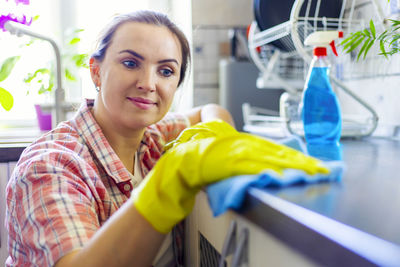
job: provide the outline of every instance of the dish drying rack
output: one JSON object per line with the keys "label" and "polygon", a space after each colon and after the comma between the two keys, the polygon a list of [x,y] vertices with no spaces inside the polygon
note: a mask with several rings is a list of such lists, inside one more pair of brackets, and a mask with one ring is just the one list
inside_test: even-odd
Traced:
{"label": "dish drying rack", "polygon": [[[292,7],[289,20],[266,30],[260,31],[255,21],[250,25],[248,39],[249,55],[260,71],[260,76],[257,81],[257,88],[283,88],[286,92],[281,96],[279,117],[269,115],[271,111],[257,107],[252,107],[246,103],[242,106],[244,122],[244,130],[265,135],[281,135],[294,134],[303,136],[304,134],[298,110],[305,79],[312,56],[312,47],[307,47],[303,45],[306,37],[313,32],[324,30],[342,30],[345,38],[350,33],[366,28],[369,24],[369,18],[372,17],[377,31],[385,29],[383,11],[377,0],[364,0],[361,4],[368,7],[372,13],[368,19],[357,18],[356,6],[360,4],[360,0],[342,0],[339,17],[329,17],[319,16],[321,5],[331,0],[296,0]],[[378,121],[378,115],[372,107],[353,92],[343,83],[354,78],[354,68],[357,63],[354,55],[344,53],[339,45],[337,50],[341,56],[337,59],[328,54],[329,59],[332,64],[330,78],[335,90],[340,89],[368,111],[369,117],[347,116],[342,115],[343,119],[342,128],[342,137],[361,137],[371,135],[377,127]],[[284,51],[270,44],[279,39],[288,50]]]}

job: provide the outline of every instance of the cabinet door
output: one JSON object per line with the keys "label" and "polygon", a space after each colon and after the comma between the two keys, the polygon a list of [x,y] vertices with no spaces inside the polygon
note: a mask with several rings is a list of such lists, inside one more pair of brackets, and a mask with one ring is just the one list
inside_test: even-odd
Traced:
{"label": "cabinet door", "polygon": [[5,265],[5,261],[8,256],[7,243],[7,232],[4,224],[5,216],[6,204],[5,193],[5,189],[9,178],[14,168],[16,163],[15,162],[12,162],[8,163],[0,163],[0,266],[4,266]]}
{"label": "cabinet door", "polygon": [[[247,258],[249,267],[258,266],[285,266],[308,267],[315,267],[317,265],[270,234],[266,231],[235,212],[229,211],[218,217],[214,217],[208,204],[207,196],[204,192],[200,192],[197,197],[195,206],[192,212],[186,221],[186,240],[187,244],[186,248],[187,266],[192,266],[196,267],[203,266],[216,266],[212,264],[200,264],[202,261],[202,240],[207,240],[208,247],[213,247],[214,252],[212,254],[220,255],[232,221],[236,221],[236,243],[237,245],[244,230],[248,231]],[[225,260],[225,266],[230,267],[233,262],[233,255],[229,255]]]}

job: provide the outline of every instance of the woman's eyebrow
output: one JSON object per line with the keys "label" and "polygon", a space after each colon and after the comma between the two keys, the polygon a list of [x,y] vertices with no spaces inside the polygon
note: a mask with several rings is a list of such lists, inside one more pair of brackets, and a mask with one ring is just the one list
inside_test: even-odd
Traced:
{"label": "woman's eyebrow", "polygon": [[179,64],[177,60],[172,58],[173,59],[166,59],[158,61],[158,63],[164,63],[173,62],[177,64],[178,66]]}
{"label": "woman's eyebrow", "polygon": [[125,52],[130,54],[134,56],[140,58],[138,59],[144,60],[144,57],[138,53],[134,51],[129,49],[124,49],[126,50],[123,50],[119,52],[120,54]]}
{"label": "woman's eyebrow", "polygon": [[[146,59],[143,56],[136,52],[130,49],[124,49],[126,50],[122,50],[118,53],[122,54],[120,53],[125,53],[125,52],[130,54],[142,60]],[[177,64],[178,65],[179,65],[178,61],[176,59],[172,58],[170,59],[166,59],[158,61],[158,63],[164,63],[173,62]]]}

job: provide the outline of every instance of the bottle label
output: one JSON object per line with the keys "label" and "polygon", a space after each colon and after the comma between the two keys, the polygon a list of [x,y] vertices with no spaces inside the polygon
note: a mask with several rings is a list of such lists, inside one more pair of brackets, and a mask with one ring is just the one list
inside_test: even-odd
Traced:
{"label": "bottle label", "polygon": [[336,143],[339,141],[341,133],[341,112],[339,106],[338,100],[331,87],[327,73],[327,68],[313,68],[305,91],[303,97],[302,117],[304,128],[305,138],[307,142],[316,144],[321,143]]}

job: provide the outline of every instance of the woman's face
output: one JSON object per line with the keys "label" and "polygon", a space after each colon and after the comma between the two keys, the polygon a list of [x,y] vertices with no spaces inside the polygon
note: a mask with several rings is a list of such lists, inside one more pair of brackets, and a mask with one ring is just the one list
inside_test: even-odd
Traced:
{"label": "woman's face", "polygon": [[133,22],[128,22],[123,24],[116,30],[102,62],[92,61],[91,73],[93,81],[100,89],[96,105],[96,117],[101,116],[100,121],[109,122],[114,126],[133,130],[142,129],[162,119],[169,109],[179,82],[181,64],[182,60],[181,46],[176,36],[165,27]]}

